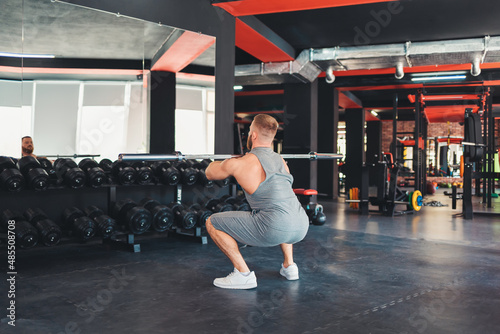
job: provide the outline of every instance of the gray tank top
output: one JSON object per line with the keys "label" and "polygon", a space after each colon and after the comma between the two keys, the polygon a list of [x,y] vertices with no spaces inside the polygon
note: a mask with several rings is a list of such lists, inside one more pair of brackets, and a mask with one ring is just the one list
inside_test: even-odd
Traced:
{"label": "gray tank top", "polygon": [[296,211],[300,204],[292,188],[293,180],[293,176],[286,171],[283,160],[280,155],[274,152],[271,148],[262,147],[252,148],[251,153],[256,155],[260,162],[266,174],[266,178],[259,186],[255,192],[251,195],[245,192],[246,197],[250,205],[253,210],[277,210],[286,213],[291,213]]}

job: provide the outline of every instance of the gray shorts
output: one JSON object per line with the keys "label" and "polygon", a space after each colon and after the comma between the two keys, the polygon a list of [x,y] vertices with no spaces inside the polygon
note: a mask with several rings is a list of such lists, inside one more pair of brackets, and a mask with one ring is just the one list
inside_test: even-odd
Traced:
{"label": "gray shorts", "polygon": [[252,246],[265,247],[269,247],[276,246],[283,243],[291,244],[299,242],[306,236],[309,225],[309,221],[307,216],[303,210],[300,215],[291,215],[278,212],[270,212],[254,211],[250,212],[238,211],[232,211],[213,214],[210,219],[215,229],[225,232],[241,243]]}

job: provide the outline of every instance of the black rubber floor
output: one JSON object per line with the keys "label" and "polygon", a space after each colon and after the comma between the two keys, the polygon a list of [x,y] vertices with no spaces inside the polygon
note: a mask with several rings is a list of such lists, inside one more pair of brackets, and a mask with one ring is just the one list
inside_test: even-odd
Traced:
{"label": "black rubber floor", "polygon": [[[64,245],[51,248],[38,247],[30,250],[17,250],[16,311],[16,327],[7,325],[7,281],[3,279],[1,285],[0,333],[303,333],[500,333],[500,219],[492,216],[477,216],[470,222],[454,216],[450,207],[424,207],[418,214],[391,218],[374,214],[362,218],[344,204],[326,202],[325,209],[329,222],[323,226],[311,226],[307,237],[296,246],[295,259],[300,269],[300,281],[287,281],[278,274],[282,259],[279,248],[243,248],[242,252],[252,270],[257,273],[258,289],[243,291],[222,290],[211,285],[214,278],[227,275],[232,269],[230,263],[210,240],[206,246],[188,238],[168,237],[139,240],[143,252],[135,254],[111,249],[97,243]],[[7,272],[6,250],[4,246],[1,266],[3,273]],[[449,203],[445,196],[437,195],[428,199]]]}

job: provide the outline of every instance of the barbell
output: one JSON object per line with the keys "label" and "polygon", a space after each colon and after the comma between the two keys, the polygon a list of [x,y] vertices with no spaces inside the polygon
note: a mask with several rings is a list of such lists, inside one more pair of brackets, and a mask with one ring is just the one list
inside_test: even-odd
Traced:
{"label": "barbell", "polygon": [[[202,159],[221,160],[233,158],[242,157],[242,155],[220,154],[182,154],[180,151],[173,154],[129,154],[123,153],[118,155],[118,160],[131,160],[150,161],[173,160],[177,160],[179,161],[193,159]],[[342,159],[344,155],[335,153],[321,153],[312,152],[305,154],[281,154],[282,159],[297,159],[320,160],[325,160]]]}

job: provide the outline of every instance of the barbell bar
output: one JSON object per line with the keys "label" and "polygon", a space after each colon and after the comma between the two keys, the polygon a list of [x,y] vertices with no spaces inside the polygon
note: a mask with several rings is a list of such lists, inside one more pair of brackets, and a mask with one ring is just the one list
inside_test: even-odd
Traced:
{"label": "barbell bar", "polygon": [[[118,160],[135,161],[139,160],[142,161],[151,161],[174,160],[183,161],[181,160],[200,159],[223,160],[233,158],[242,157],[242,155],[218,154],[182,154],[181,152],[177,152],[173,154],[129,154],[123,153],[118,155]],[[343,154],[331,153],[321,153],[312,152],[305,154],[281,154],[282,159],[298,159],[321,160],[330,160],[343,158]]]}

